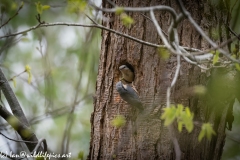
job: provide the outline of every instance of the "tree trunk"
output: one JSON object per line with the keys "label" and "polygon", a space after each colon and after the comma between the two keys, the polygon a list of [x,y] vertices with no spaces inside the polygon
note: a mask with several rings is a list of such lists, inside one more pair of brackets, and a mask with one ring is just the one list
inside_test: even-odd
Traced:
{"label": "tree trunk", "polygon": [[[90,152],[88,159],[136,159],[140,160],[165,159],[175,159],[175,154],[174,149],[169,131],[160,118],[163,108],[166,107],[166,90],[170,85],[173,78],[176,66],[176,56],[171,56],[168,60],[164,60],[160,57],[156,48],[147,46],[106,31],[102,31],[102,45],[98,75],[96,86],[96,95],[94,105],[94,111],[91,118],[92,127],[91,132]],[[207,78],[197,66],[189,64],[182,59],[182,65],[180,75],[175,86],[172,90],[171,99],[171,103],[182,104],[189,107],[194,113],[194,121],[200,124],[207,122],[212,122],[217,135],[213,137],[211,141],[204,139],[198,143],[198,136],[202,126],[195,126],[193,132],[189,134],[184,128],[181,134],[175,128],[175,134],[178,140],[182,154],[180,159],[220,159],[225,138],[225,126],[226,112],[217,117],[212,110],[206,109],[206,98],[192,96],[189,90],[192,86],[200,84],[206,85]],[[162,44],[153,23],[143,15],[150,17],[149,13],[136,13],[128,13],[136,22],[129,28],[123,26],[119,17],[112,13],[104,13],[104,16],[114,21],[109,22],[103,22],[103,25],[110,28],[153,43]],[[183,2],[185,6],[197,23],[204,29],[207,34],[214,28],[218,27],[220,33],[218,40],[220,42],[225,40],[226,36],[225,32],[222,28],[222,22],[226,22],[228,16],[220,12],[210,6],[206,1],[191,0]],[[116,83],[120,80],[121,75],[118,67],[127,62],[134,66],[135,76],[134,84],[143,103],[145,108],[144,113],[140,113],[121,99],[115,87]],[[178,26],[179,39],[181,45],[200,49],[205,49],[210,47],[186,19]],[[146,1],[138,0],[115,0],[116,6],[125,6],[138,7],[160,5],[165,5],[173,7],[178,13],[181,11],[174,0],[169,1],[159,0]],[[164,32],[166,33],[170,24],[170,14],[162,11],[155,11],[155,15]],[[125,126],[121,128],[117,128],[111,125],[111,121],[119,114],[124,116],[126,120]],[[103,8],[113,8],[107,1],[103,0]],[[176,123],[172,126],[177,129]],[[223,111],[228,109],[224,107]]]}

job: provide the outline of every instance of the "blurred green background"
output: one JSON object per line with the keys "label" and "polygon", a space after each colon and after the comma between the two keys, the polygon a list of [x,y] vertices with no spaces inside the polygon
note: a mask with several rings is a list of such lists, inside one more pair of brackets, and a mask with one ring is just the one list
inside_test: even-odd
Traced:
{"label": "blurred green background", "polygon": [[[15,78],[16,84],[15,88],[11,80],[10,84],[16,94],[18,99],[38,138],[46,138],[49,150],[55,153],[71,153],[72,159],[77,157],[79,153],[86,158],[89,149],[90,133],[90,116],[93,110],[93,95],[95,91],[95,87],[99,57],[101,37],[100,36],[100,29],[90,28],[59,26],[55,26],[38,29],[19,36],[0,39],[0,54],[1,66],[7,78],[10,79],[25,70],[25,65],[31,66],[32,79],[32,83],[28,84],[28,73],[21,74]],[[18,13],[15,17],[0,29],[0,36],[21,31],[29,28],[38,24],[36,17],[38,13],[36,7],[36,2],[40,2],[43,5],[49,5],[50,9],[43,11],[41,15],[41,20],[47,23],[61,22],[90,24],[84,13],[92,15],[93,19],[94,12],[85,10],[81,12],[80,8],[75,8],[71,11],[71,7],[81,7],[81,5],[63,0],[52,1],[46,0],[37,1],[31,0],[16,1],[8,0],[0,0],[1,12],[1,25],[16,13],[22,2],[24,2],[23,8]],[[8,140],[0,136],[0,151],[12,150],[13,151],[21,150],[17,143]],[[1,119],[1,132],[11,138],[16,138],[16,135],[10,127],[6,126],[6,122]],[[2,95],[2,105],[8,107],[7,103]]]}

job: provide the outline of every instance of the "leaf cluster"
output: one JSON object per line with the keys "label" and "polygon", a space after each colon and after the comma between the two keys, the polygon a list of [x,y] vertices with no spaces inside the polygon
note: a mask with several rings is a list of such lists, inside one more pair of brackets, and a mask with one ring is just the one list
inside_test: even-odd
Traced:
{"label": "leaf cluster", "polygon": [[127,28],[131,27],[132,24],[134,24],[134,20],[129,16],[125,13],[124,14],[124,9],[121,7],[119,7],[117,8],[115,13],[118,15],[120,15],[120,18],[124,26],[129,27]]}
{"label": "leaf cluster", "polygon": [[41,2],[36,2],[38,3],[35,3],[38,14],[42,14],[43,11],[46,10],[50,9],[50,6],[48,5],[42,5]]}
{"label": "leaf cluster", "polygon": [[125,117],[121,115],[117,115],[111,122],[112,126],[119,128],[124,126],[126,122],[126,121]]}
{"label": "leaf cluster", "polygon": [[208,140],[211,140],[212,135],[216,135],[215,131],[213,129],[211,124],[209,123],[204,123],[201,128],[200,135],[199,133],[198,140],[200,141],[206,136]]}
{"label": "leaf cluster", "polygon": [[[181,132],[183,127],[183,125],[190,134],[193,130],[194,128],[193,117],[194,119],[194,114],[190,111],[189,107],[185,107],[181,104],[176,105],[178,106],[172,105],[169,107],[163,109],[164,111],[163,116],[162,114],[161,119],[165,120],[164,123],[165,126],[169,126],[170,125],[176,120],[178,125],[178,129],[180,133]],[[206,136],[208,140],[210,140],[212,136],[216,134],[213,129],[210,123],[204,123],[202,126],[198,139],[200,141]]]}
{"label": "leaf cluster", "polygon": [[178,104],[177,107],[173,105],[171,107],[165,108],[164,109],[164,114],[160,118],[165,120],[164,125],[167,126],[173,123],[174,120],[177,120],[178,124],[178,130],[181,132],[184,125],[189,133],[192,132],[193,128],[193,120],[194,114],[189,111],[191,110],[187,107],[186,106],[184,110],[184,106],[180,104]]}

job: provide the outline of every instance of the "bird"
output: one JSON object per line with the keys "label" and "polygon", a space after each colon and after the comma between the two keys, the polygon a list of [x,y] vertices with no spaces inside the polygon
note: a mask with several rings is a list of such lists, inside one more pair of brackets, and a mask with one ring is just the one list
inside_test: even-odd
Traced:
{"label": "bird", "polygon": [[134,81],[134,77],[135,77],[133,68],[129,65],[125,64],[127,65],[121,65],[119,68],[120,72],[122,73],[122,77],[121,81],[125,84],[128,84],[133,82]]}
{"label": "bird", "polygon": [[116,83],[116,89],[122,99],[132,106],[137,107],[140,111],[140,113],[143,109],[143,107],[142,102],[141,102],[137,93],[129,84],[123,84],[122,81],[120,81]]}

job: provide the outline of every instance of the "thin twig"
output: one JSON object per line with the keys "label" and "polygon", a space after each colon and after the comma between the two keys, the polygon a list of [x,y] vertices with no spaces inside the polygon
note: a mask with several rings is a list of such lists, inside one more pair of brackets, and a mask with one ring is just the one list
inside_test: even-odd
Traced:
{"label": "thin twig", "polygon": [[[36,136],[32,130],[27,126],[10,113],[8,110],[0,105],[0,116],[8,122],[8,124],[10,124],[12,128],[14,128],[24,141],[27,141],[37,142],[38,140]],[[36,144],[35,146],[36,143],[27,143],[25,142],[26,146],[28,147],[29,151],[31,151],[35,148]],[[39,150],[39,151],[43,151],[42,146]]]}
{"label": "thin twig", "polygon": [[226,137],[230,139],[235,142],[240,144],[240,139],[234,137],[229,134],[228,133]]}
{"label": "thin twig", "polygon": [[[153,21],[151,20],[152,19],[142,13],[141,14],[141,15],[153,23]],[[168,37],[167,32],[166,34],[163,30],[161,31],[165,34],[164,35]]]}
{"label": "thin twig", "polygon": [[[2,36],[0,36],[0,39],[6,38],[19,35],[24,34],[28,32],[39,28],[53,26],[72,26],[89,27],[93,27],[109,31],[110,32],[111,32],[124,37],[132,40],[145,45],[157,48],[165,48],[167,47],[163,45],[159,45],[145,41],[142,40],[128,35],[123,33],[106,27],[99,24],[91,24],[85,25],[87,24],[71,23],[60,22],[57,22],[53,23],[49,23],[39,24],[35,26],[31,27],[28,29],[18,32],[15,33]],[[192,52],[200,52],[200,50],[195,48],[183,47],[185,49]]]}
{"label": "thin twig", "polygon": [[[210,54],[210,52],[218,49],[219,48],[225,47],[225,46],[234,41],[237,40],[237,37],[240,37],[240,34],[238,34],[235,38],[235,36],[230,38],[227,40],[221,43],[216,47],[213,47],[209,49],[201,51],[200,50],[198,51],[193,52],[195,53],[190,53],[193,55],[198,55],[207,54],[205,53]],[[240,63],[240,62],[236,62],[239,63]]]}
{"label": "thin twig", "polygon": [[33,142],[35,141],[30,141],[18,140],[7,137],[7,136],[0,132],[0,136],[1,135],[6,138],[12,141],[19,142],[30,143],[34,143],[35,144],[39,142],[37,141]]}
{"label": "thin twig", "polygon": [[21,72],[18,74],[9,79],[8,81],[12,81],[14,78],[18,77],[27,71],[25,70],[22,72]]}
{"label": "thin twig", "polygon": [[151,10],[155,10],[166,11],[170,13],[173,17],[174,20],[178,19],[177,18],[177,14],[175,10],[171,7],[163,5],[154,6],[148,7],[124,7],[108,8],[101,8],[92,3],[89,3],[91,6],[98,10],[102,10],[100,11],[114,13],[120,9],[123,11],[128,12],[150,12]]}
{"label": "thin twig", "polygon": [[18,8],[17,12],[4,23],[0,26],[0,29],[11,21],[14,17],[18,15],[19,11],[23,8],[24,3],[23,2],[19,8]]}
{"label": "thin twig", "polygon": [[[178,49],[178,53],[180,53],[178,56],[177,54],[177,67],[175,73],[175,75],[173,79],[170,87],[168,87],[167,92],[167,107],[170,107],[170,95],[171,89],[175,84],[180,71],[181,63],[181,57],[180,57],[181,52],[180,49]],[[150,15],[153,22],[157,30],[157,31],[163,42],[167,47],[169,50],[174,52],[175,51],[171,46],[164,35],[155,17],[153,10],[150,10]],[[179,144],[175,134],[174,133],[174,129],[172,125],[171,124],[168,128],[169,131],[171,135],[173,144],[174,144],[174,148],[176,156],[176,160],[180,160],[181,158],[181,152]],[[175,40],[178,45],[178,38],[176,34],[177,34],[177,31],[175,30],[173,30]],[[177,49],[178,48],[176,46],[175,49]]]}
{"label": "thin twig", "polygon": [[162,30],[157,21],[154,14],[153,10],[150,10],[150,15],[153,22],[155,26],[160,37],[164,44],[167,48],[168,49],[172,52],[174,52],[174,51],[168,42],[162,31]]}
{"label": "thin twig", "polygon": [[229,30],[232,34],[238,38],[238,40],[240,40],[240,36],[235,33],[229,26],[227,26]]}
{"label": "thin twig", "polygon": [[39,142],[38,140],[37,144],[34,149],[31,153],[33,154],[37,152],[41,146],[42,143],[43,145],[43,151],[46,152],[47,152],[47,147],[48,149],[46,139],[39,139]]}
{"label": "thin twig", "polygon": [[219,51],[221,53],[226,57],[234,62],[240,63],[240,61],[232,57],[231,54],[230,54],[224,50],[220,48],[218,48],[218,45],[211,40],[200,27],[195,21],[190,14],[185,8],[181,0],[177,0],[178,3],[183,14],[187,17],[189,21],[195,28],[198,32],[209,44],[215,48],[217,48]]}
{"label": "thin twig", "polygon": [[20,105],[20,104],[17,99],[17,98],[9,84],[3,72],[2,71],[1,67],[0,69],[0,87],[8,102],[13,114],[25,125],[29,127],[30,126],[28,121],[23,111],[21,106]]}

